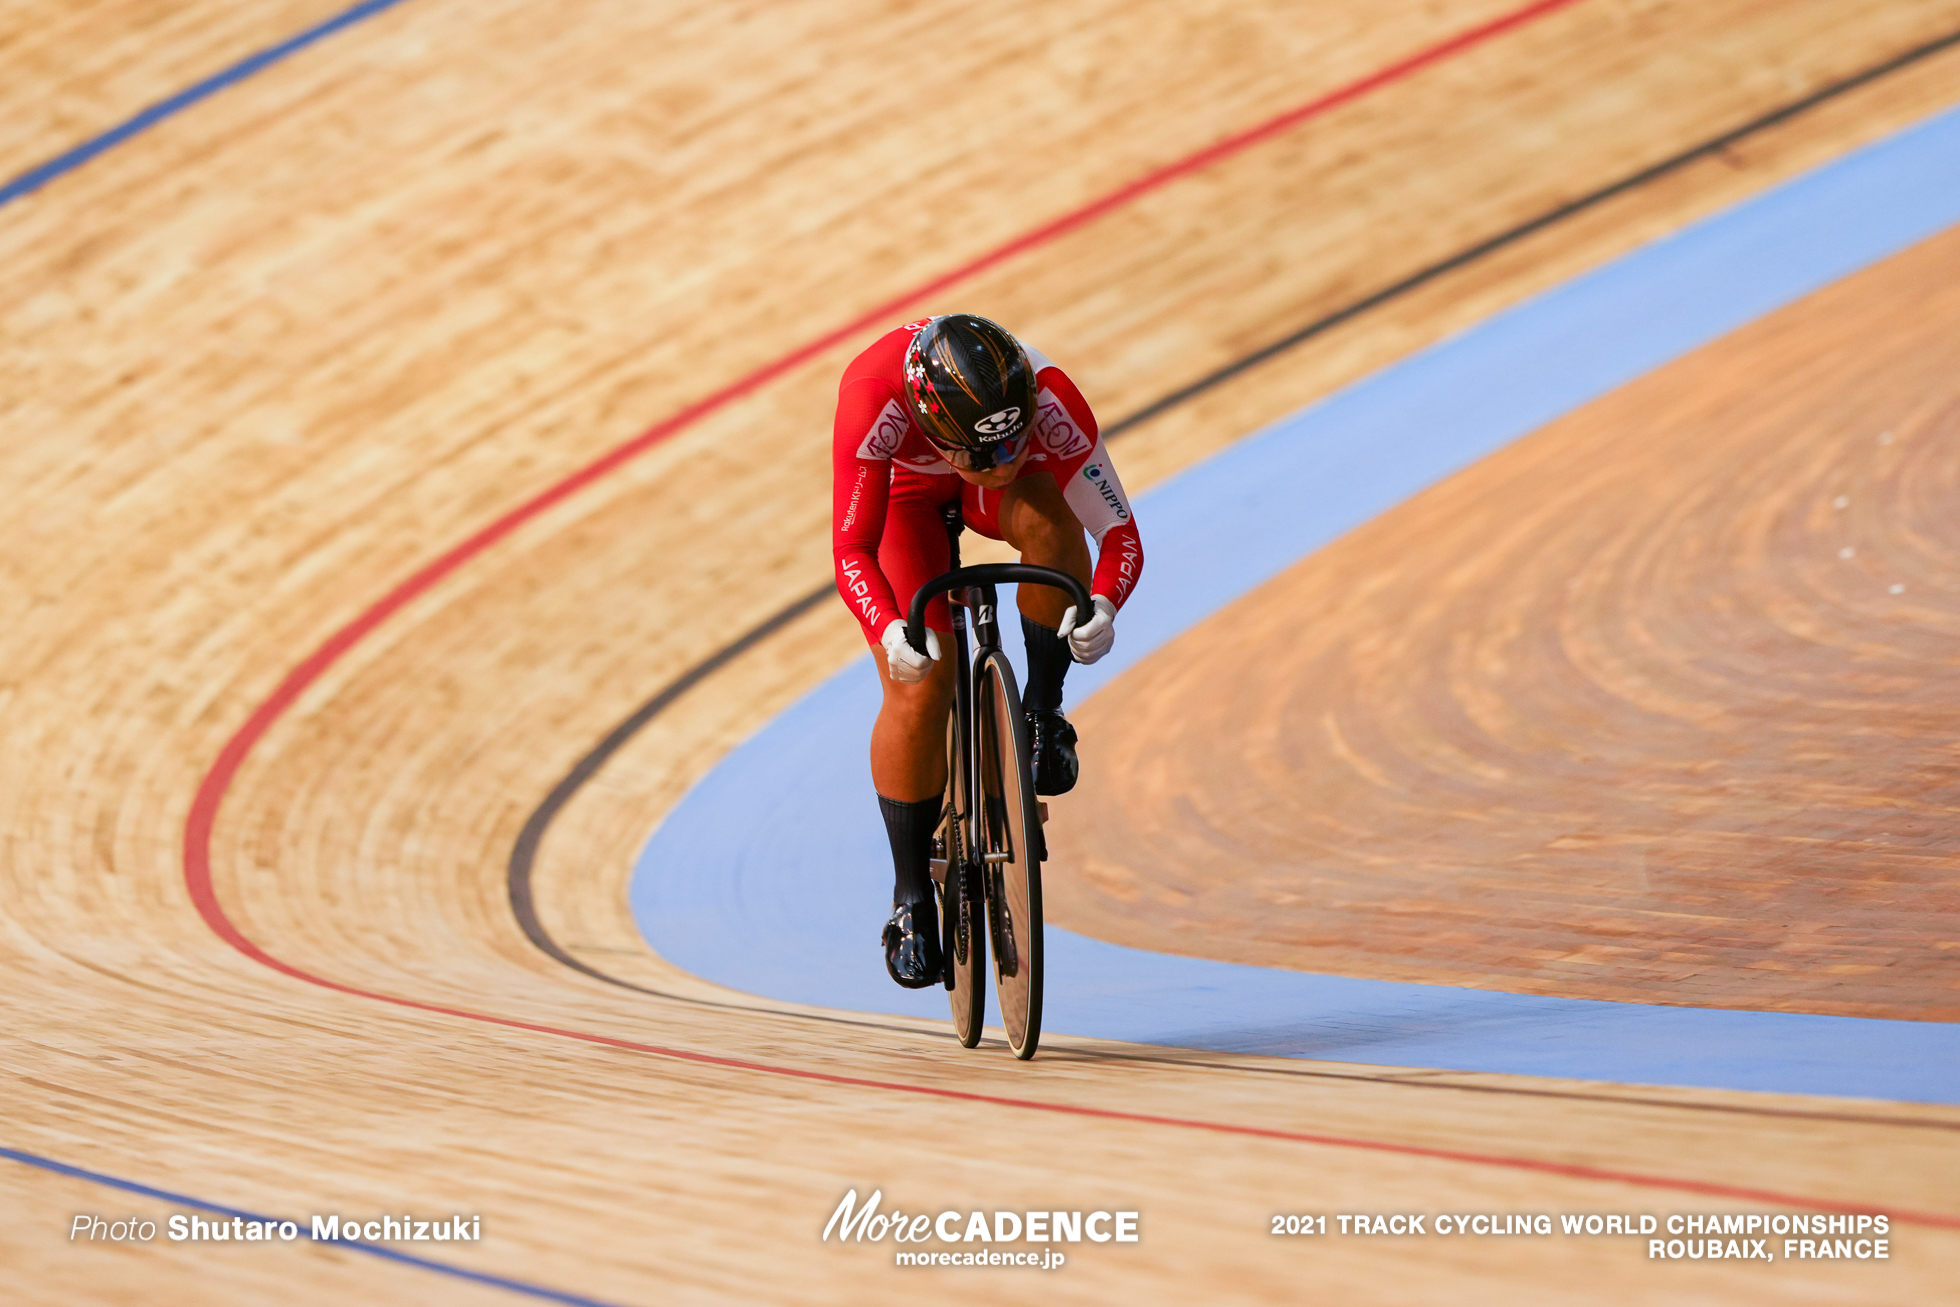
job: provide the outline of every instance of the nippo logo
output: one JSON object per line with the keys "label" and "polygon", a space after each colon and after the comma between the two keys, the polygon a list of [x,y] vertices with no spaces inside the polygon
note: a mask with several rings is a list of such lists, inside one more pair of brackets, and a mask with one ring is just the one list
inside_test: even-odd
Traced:
{"label": "nippo logo", "polygon": [[1100,481],[1103,475],[1103,467],[1099,464],[1091,464],[1083,469],[1083,478],[1093,481]]}
{"label": "nippo logo", "polygon": [[1002,410],[976,421],[973,428],[976,433],[989,436],[1005,434],[1017,425],[1022,410],[1017,406]]}

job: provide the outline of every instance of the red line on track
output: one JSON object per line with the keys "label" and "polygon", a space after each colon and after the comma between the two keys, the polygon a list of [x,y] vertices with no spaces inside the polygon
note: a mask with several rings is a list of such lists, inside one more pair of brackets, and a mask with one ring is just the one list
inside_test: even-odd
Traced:
{"label": "red line on track", "polygon": [[1899,1223],[1960,1230],[1960,1217],[1812,1198],[1769,1190],[1550,1161],[1110,1109],[842,1075],[740,1059],[549,1026],[383,994],[316,977],[273,958],[234,932],[231,941],[256,959],[284,973],[336,991],[413,1009],[690,1063],[830,1084],[1096,1119],[1127,1122],[1480,1165],[1809,1210],[1856,1214],[1884,1214]]}
{"label": "red line on track", "polygon": [[[185,881],[193,903],[211,931],[245,956],[281,974],[340,993],[416,1010],[697,1064],[832,1084],[1061,1114],[1451,1161],[1832,1212],[1877,1213],[1877,1208],[1711,1183],[1522,1158],[1112,1110],[853,1077],[760,1063],[547,1026],[365,990],[307,972],[267,953],[238,929],[218,901],[211,872],[210,847],[219,807],[247,756],[274,724],[327,669],[397,611],[512,531],[637,456],[833,346],[934,293],[1056,239],[1153,192],[1421,70],[1575,3],[1579,0],[1541,0],[1474,28],[1150,173],[878,306],[670,416],[493,521],[406,578],[295,666],[223,746],[199,786],[187,818],[184,839]],[[1960,1230],[1960,1216],[1893,1211],[1890,1218],[1911,1224]]]}

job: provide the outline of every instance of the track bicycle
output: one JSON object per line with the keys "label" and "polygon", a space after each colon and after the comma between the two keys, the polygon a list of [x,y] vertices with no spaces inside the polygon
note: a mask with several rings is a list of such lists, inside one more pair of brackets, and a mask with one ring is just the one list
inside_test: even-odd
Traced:
{"label": "track bicycle", "polygon": [[[1067,591],[1080,614],[1093,611],[1087,587],[1070,573],[1024,563],[959,566],[960,508],[955,503],[944,510],[950,545],[950,570],[923,586],[913,597],[905,630],[913,649],[925,652],[925,607],[934,596],[947,592],[952,619],[955,690],[948,736],[949,769],[945,803],[930,865],[938,896],[948,990],[956,1033],[965,1048],[979,1043],[985,1012],[984,974],[990,938],[995,962],[995,987],[1010,1048],[1020,1060],[1033,1058],[1039,1041],[1042,1009],[1043,934],[1040,865],[1047,855],[1042,827],[1046,807],[1036,799],[1027,727],[1014,673],[1000,642],[996,585],[1007,582],[1048,585]],[[972,612],[975,648],[969,653],[967,612]]]}

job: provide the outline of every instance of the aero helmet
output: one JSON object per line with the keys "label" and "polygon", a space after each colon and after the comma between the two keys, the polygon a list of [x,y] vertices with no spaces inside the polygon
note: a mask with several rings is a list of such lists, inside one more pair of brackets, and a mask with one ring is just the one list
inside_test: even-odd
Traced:
{"label": "aero helmet", "polygon": [[932,318],[914,337],[904,361],[906,399],[927,437],[959,467],[978,472],[1013,460],[1036,415],[1036,372],[1024,349],[1006,330],[989,320],[972,315],[956,314]]}

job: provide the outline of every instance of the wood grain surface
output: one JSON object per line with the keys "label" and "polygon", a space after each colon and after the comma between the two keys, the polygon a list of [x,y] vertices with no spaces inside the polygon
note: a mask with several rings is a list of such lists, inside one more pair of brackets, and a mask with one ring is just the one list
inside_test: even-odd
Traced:
{"label": "wood grain surface", "polygon": [[1059,860],[1082,871],[1053,891],[1056,919],[1128,943],[1302,969],[1619,1000],[1960,1021],[1960,702],[1960,379],[1951,344],[1960,330],[1960,232],[1950,232],[1804,300],[1574,413],[1395,508],[1194,629],[1085,708],[1081,727],[1106,752],[1053,840]]}
{"label": "wood grain surface", "polygon": [[27,0],[7,5],[0,27],[0,121],[0,184],[111,129],[150,107],[266,48],[277,45],[351,7],[347,0],[276,0],[248,5],[187,4],[163,5],[131,0]]}
{"label": "wood grain surface", "polygon": [[[218,814],[212,868],[221,907],[268,955],[340,985],[535,1028],[385,1003],[277,974],[217,939],[184,887],[185,816],[212,760],[294,666],[423,562],[635,434],[862,313],[1142,174],[1505,13],[1497,3],[995,6],[979,12],[872,2],[733,8],[412,0],[206,102],[0,212],[0,474],[12,508],[0,564],[0,699],[10,748],[0,752],[0,1144],[203,1199],[275,1214],[480,1211],[486,1241],[442,1250],[454,1263],[609,1301],[880,1301],[918,1293],[884,1246],[842,1249],[817,1237],[845,1189],[879,1187],[907,1209],[1125,1206],[1145,1212],[1142,1243],[1091,1250],[1052,1276],[924,1273],[948,1301],[1286,1300],[1307,1284],[1337,1301],[1570,1300],[1610,1281],[1619,1300],[1932,1300],[1960,1250],[1944,1168],[1952,1111],[1232,1059],[1059,1040],[1031,1067],[905,1023],[776,1010],[673,972],[634,933],[622,893],[633,847],[725,747],[860,649],[842,606],[810,614],[691,694],[583,791],[542,850],[540,910],[578,955],[677,996],[656,1000],[574,974],[533,949],[510,917],[503,870],[523,817],[589,745],[651,692],[827,575],[827,405],[849,343],[808,359],[525,525],[353,645],[252,750]],[[1079,377],[1101,413],[1118,416],[1409,268],[1960,25],[1960,4],[1583,2],[1388,86],[945,293],[1026,333]],[[1887,79],[1429,289],[1127,437],[1126,476],[1144,485],[1377,364],[1668,228],[1952,102],[1948,56]],[[157,1212],[169,1206],[0,1161],[0,1254],[9,1298],[30,1302],[470,1301],[493,1292],[342,1250],[78,1247],[65,1238],[75,1211]],[[1739,1189],[1927,1213],[1883,1266],[1649,1266],[1618,1240],[1290,1243],[1264,1234],[1283,1210],[1733,1210],[1767,1205]],[[92,8],[34,3],[0,49],[9,175],[106,126],[315,9]]]}

